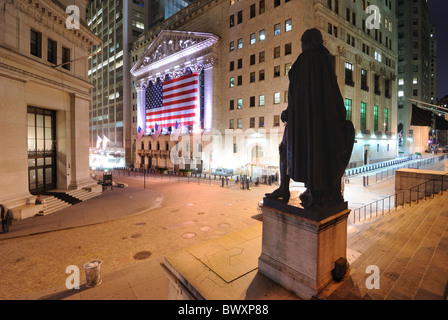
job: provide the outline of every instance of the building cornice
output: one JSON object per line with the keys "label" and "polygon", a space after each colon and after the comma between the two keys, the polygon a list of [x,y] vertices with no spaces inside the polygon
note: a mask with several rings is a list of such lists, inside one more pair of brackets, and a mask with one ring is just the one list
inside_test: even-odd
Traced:
{"label": "building cornice", "polygon": [[101,39],[88,29],[85,25],[80,23],[80,29],[73,29],[69,30],[65,25],[66,20],[69,15],[61,8],[56,4],[48,0],[9,0],[7,4],[13,6],[18,10],[25,14],[46,28],[58,34],[76,45],[88,47],[93,45],[97,45],[101,43]]}

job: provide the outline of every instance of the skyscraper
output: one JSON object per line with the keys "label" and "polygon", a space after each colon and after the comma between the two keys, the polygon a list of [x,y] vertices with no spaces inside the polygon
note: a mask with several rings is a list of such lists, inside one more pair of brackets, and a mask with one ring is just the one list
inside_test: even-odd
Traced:
{"label": "skyscraper", "polygon": [[[134,62],[129,53],[128,44],[133,42],[147,29],[150,14],[157,16],[159,11],[151,11],[150,0],[90,0],[88,8],[87,24],[92,31],[103,40],[102,45],[91,48],[91,53],[96,55],[89,59],[89,80],[94,86],[91,92],[92,100],[89,113],[90,125],[91,166],[102,167],[124,166],[132,162],[132,137],[136,134],[133,128],[133,120],[132,113],[135,106],[132,102],[133,97],[131,92],[132,82],[129,70]],[[160,7],[154,6],[158,10],[169,10],[170,13],[177,8],[181,8],[191,1],[177,0],[171,0],[166,3],[160,3]]]}
{"label": "skyscraper", "polygon": [[167,19],[180,10],[188,5],[195,0],[149,0],[149,7],[148,5],[149,13],[149,28],[150,28]]}
{"label": "skyscraper", "polygon": [[416,103],[408,99],[430,103],[433,92],[431,88],[431,49],[430,51],[431,37],[428,0],[416,0],[412,1],[398,0],[397,5],[398,31],[398,130],[403,136],[399,146],[401,151],[405,153],[423,152],[427,149],[430,128],[421,126],[411,126],[412,112],[412,105]]}

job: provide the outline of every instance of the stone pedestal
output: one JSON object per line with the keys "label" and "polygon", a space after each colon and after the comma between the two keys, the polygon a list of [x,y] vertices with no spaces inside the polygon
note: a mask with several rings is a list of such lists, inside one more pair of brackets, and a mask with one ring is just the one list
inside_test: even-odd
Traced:
{"label": "stone pedestal", "polygon": [[338,207],[318,212],[312,212],[296,206],[288,205],[275,201],[265,199],[261,208],[263,215],[262,253],[259,259],[259,272],[276,282],[284,288],[293,292],[302,299],[309,299],[319,294],[322,290],[332,279],[332,272],[338,259],[342,258],[346,259],[347,241],[347,219],[350,212],[347,208],[347,203],[342,204]]}

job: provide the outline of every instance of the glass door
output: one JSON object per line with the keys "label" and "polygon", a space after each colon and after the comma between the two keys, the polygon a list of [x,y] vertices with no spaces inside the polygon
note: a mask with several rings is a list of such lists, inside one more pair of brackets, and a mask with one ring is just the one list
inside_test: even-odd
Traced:
{"label": "glass door", "polygon": [[56,120],[55,111],[31,107],[28,107],[28,161],[29,183],[29,189],[30,193],[35,194],[56,188],[56,130],[55,126]]}

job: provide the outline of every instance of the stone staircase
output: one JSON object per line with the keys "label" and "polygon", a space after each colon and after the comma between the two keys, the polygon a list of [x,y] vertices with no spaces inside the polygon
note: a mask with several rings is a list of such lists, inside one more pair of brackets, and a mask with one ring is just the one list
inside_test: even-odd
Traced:
{"label": "stone staircase", "polygon": [[78,189],[74,190],[64,193],[60,192],[48,193],[45,196],[45,207],[42,213],[39,213],[39,215],[46,215],[52,213],[81,202],[96,197],[102,194],[98,192],[94,192],[84,189]]}
{"label": "stone staircase", "polygon": [[[352,253],[355,258],[350,264],[349,273],[340,284],[333,283],[318,297],[329,300],[358,300],[362,299],[375,300],[436,300],[447,299],[448,275],[448,192],[417,204],[408,205],[403,208],[381,217],[362,224],[349,226],[348,239],[348,251]],[[372,283],[372,271],[367,273],[368,266],[377,266],[379,271],[379,289],[369,289],[366,284]]]}

